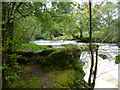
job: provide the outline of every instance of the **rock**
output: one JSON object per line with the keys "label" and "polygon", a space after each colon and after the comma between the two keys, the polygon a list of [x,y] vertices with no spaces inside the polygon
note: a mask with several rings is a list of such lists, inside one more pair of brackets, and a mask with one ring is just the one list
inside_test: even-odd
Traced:
{"label": "rock", "polygon": [[62,67],[67,67],[67,68],[72,66],[69,65],[76,66],[74,65],[78,64],[79,60],[79,57],[81,53],[81,51],[80,47],[75,46],[77,45],[71,45],[70,43],[70,45],[63,47],[65,48],[53,49],[45,50],[37,54],[37,55],[41,55],[43,58],[39,60],[38,59],[38,63],[40,63],[45,66],[49,66]]}
{"label": "rock", "polygon": [[100,57],[104,59],[102,60],[107,59],[107,55],[103,54],[99,54]]}

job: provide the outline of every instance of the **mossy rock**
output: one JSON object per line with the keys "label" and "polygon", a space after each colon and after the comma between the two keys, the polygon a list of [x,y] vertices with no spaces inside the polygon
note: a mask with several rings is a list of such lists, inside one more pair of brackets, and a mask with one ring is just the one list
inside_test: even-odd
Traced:
{"label": "mossy rock", "polygon": [[47,49],[42,51],[42,52],[37,53],[37,55],[43,56],[47,56],[52,53],[58,50],[57,48],[50,48],[52,49]]}
{"label": "mossy rock", "polygon": [[[66,46],[63,48],[56,50],[50,54],[48,52],[46,55],[49,54],[48,56],[44,58],[41,62],[42,63],[45,65],[50,66],[65,67],[70,67],[76,65],[79,61],[79,57],[81,53],[81,48],[79,46],[75,45],[70,45]],[[44,50],[43,52],[45,52]]]}
{"label": "mossy rock", "polygon": [[33,52],[20,51],[15,51],[17,52],[13,52],[13,54],[21,55],[27,57],[31,57],[36,54]]}

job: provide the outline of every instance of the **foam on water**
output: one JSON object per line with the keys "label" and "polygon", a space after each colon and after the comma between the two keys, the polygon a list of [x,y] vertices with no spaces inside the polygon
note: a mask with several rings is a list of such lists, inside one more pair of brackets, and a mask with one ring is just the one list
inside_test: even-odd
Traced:
{"label": "foam on water", "polygon": [[[116,46],[107,46],[103,45],[105,46],[101,46],[100,45],[99,51],[98,53],[107,55],[107,59],[104,59],[104,60],[100,57],[98,57],[98,63],[97,76],[96,81],[95,88],[118,88],[118,64],[115,64],[115,56],[117,56],[118,47]],[[88,81],[88,80],[90,69],[91,62],[90,61],[90,57],[86,57],[87,61],[88,60],[84,66],[83,68],[86,74],[84,78],[87,83]],[[113,50],[112,49],[116,50],[113,52],[112,52]],[[101,49],[102,47],[102,50],[100,50]]]}

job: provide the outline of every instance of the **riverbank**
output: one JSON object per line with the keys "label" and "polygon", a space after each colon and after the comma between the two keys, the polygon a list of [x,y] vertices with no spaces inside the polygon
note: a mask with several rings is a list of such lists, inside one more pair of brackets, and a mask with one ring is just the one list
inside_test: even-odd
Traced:
{"label": "riverbank", "polygon": [[[110,44],[112,43],[95,43],[101,46],[99,47],[98,52],[99,56],[98,59],[99,57],[98,66],[98,72],[97,76],[98,78],[96,80],[96,86],[94,87],[99,88],[109,88],[111,85],[111,88],[118,88],[118,64],[115,63],[116,56],[118,55],[118,49],[119,49],[117,45],[114,43]],[[85,46],[89,44],[87,43],[81,43],[77,42],[74,40],[65,40],[51,41],[48,40],[47,42],[46,39],[42,44],[42,40],[37,40],[39,41],[33,41],[33,43],[40,45],[51,45],[51,46],[59,48],[61,45],[70,44],[76,44],[74,45]],[[86,82],[88,81],[88,77],[90,68],[89,65],[90,67],[90,56],[83,58],[88,60],[88,61],[84,67],[84,71],[86,72],[86,74],[84,78]],[[86,67],[88,68],[85,69],[85,67]],[[32,43],[31,41],[30,43]]]}
{"label": "riverbank", "polygon": [[21,49],[17,49],[19,50],[13,53],[16,54],[21,57],[16,58],[21,67],[18,71],[17,76],[21,77],[18,79],[16,79],[11,83],[9,85],[10,88],[17,88],[21,87],[28,88],[28,87],[33,88],[89,88],[88,84],[85,82],[84,78],[85,74],[82,68],[83,68],[83,66],[81,62],[79,62],[79,57],[81,53],[81,49],[79,46],[72,44],[64,45],[63,47],[65,48],[53,48],[49,46],[43,46],[27,43],[22,45]]}
{"label": "riverbank", "polygon": [[[33,87],[36,88],[36,87],[41,88],[78,88],[76,87],[83,88],[87,88],[89,87],[87,84],[89,74],[90,66],[90,56],[88,50],[89,52],[89,44],[87,43],[80,43],[73,40],[71,41],[67,40],[51,41],[41,40],[37,40],[39,41],[33,41],[29,43],[23,44],[20,49],[18,49],[17,53],[15,52],[17,55],[22,55],[22,57],[19,57],[18,61],[22,66],[22,76],[20,80],[19,81],[21,82],[15,82],[13,86],[20,87],[28,87],[26,83],[30,82],[29,81],[29,80],[34,82],[29,84],[33,84]],[[111,85],[111,88],[117,88],[118,86],[117,82],[118,82],[118,75],[117,71],[118,71],[117,65],[119,64],[115,64],[115,58],[118,53],[118,48],[115,44],[99,43],[95,43],[99,45],[100,45],[98,51],[99,56],[98,59],[99,59],[98,64],[98,71],[95,88],[109,88],[109,85]],[[29,78],[28,77],[28,82],[24,77],[25,76],[26,78],[26,74],[23,73],[27,73]],[[22,81],[25,85],[26,86],[17,84],[20,83],[21,83]],[[29,70],[24,71],[24,68],[26,68]],[[55,80],[54,81],[54,77],[57,77]],[[82,62],[81,64],[79,63],[78,65],[78,62]],[[58,74],[62,75],[63,76],[59,76]],[[83,55],[81,54],[84,52],[85,52]],[[72,78],[72,82],[71,80],[70,78]],[[38,79],[37,81],[36,83],[36,79]],[[55,73],[57,73],[57,76],[56,75]],[[63,78],[64,80],[60,79]],[[71,75],[68,74],[71,73]],[[47,76],[51,75],[50,76],[50,77]],[[77,74],[78,76],[75,75]],[[48,83],[49,85],[46,84]],[[82,61],[81,59],[82,57]],[[84,61],[84,65],[83,63]]]}

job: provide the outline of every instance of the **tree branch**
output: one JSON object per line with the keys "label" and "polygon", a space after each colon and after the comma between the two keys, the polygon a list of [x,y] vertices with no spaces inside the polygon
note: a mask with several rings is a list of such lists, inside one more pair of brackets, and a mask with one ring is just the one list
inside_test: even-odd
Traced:
{"label": "tree branch", "polygon": [[24,17],[25,18],[31,14],[32,12],[31,10],[31,12],[25,15],[21,15],[21,17],[17,18],[14,19],[14,21],[18,20]]}
{"label": "tree branch", "polygon": [[18,2],[14,2],[12,8],[11,14],[9,15],[11,15],[10,18],[10,22],[13,22],[15,13],[18,8],[22,5],[22,2],[16,3]]}

